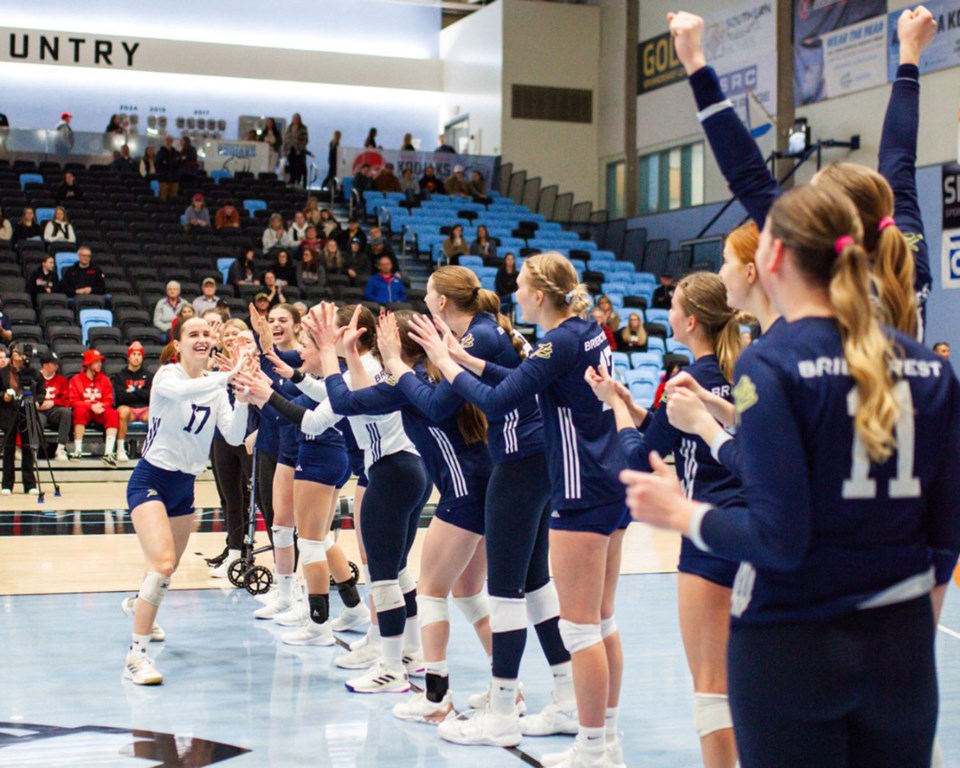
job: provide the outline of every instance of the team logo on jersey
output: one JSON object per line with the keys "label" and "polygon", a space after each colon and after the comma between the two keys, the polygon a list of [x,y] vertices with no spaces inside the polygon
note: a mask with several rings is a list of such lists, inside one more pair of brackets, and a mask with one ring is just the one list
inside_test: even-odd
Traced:
{"label": "team logo on jersey", "polygon": [[902,233],[911,251],[916,252],[918,251],[918,245],[921,240],[923,240],[923,235],[918,233]]}
{"label": "team logo on jersey", "polygon": [[535,358],[550,359],[552,355],[552,343],[550,342],[537,346],[529,356],[531,358]]}
{"label": "team logo on jersey", "polygon": [[461,347],[465,349],[468,349],[474,346],[475,340],[471,333],[467,333],[460,341]]}
{"label": "team logo on jersey", "polygon": [[397,386],[397,379],[392,375],[383,370],[376,378],[376,383],[382,383],[384,382],[391,386]]}
{"label": "team logo on jersey", "polygon": [[735,407],[738,414],[742,414],[759,401],[756,387],[748,375],[743,375],[738,381],[733,390]]}
{"label": "team logo on jersey", "polygon": [[150,498],[154,497],[159,496],[159,492],[154,489],[149,489],[146,494],[146,498]]}

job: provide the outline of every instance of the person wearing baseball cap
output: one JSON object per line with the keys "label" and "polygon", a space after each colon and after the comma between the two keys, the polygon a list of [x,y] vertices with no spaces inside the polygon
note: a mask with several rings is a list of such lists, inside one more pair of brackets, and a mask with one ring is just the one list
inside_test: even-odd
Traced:
{"label": "person wearing baseball cap", "polygon": [[127,352],[128,364],[126,368],[113,374],[110,378],[119,420],[116,457],[117,462],[126,463],[129,459],[125,450],[125,440],[129,424],[133,422],[149,423],[149,411],[150,393],[153,376],[143,367],[144,349],[139,341],[134,341],[129,346]]}
{"label": "person wearing baseball cap", "polygon": [[261,291],[256,294],[254,298],[254,306],[257,312],[262,316],[266,316],[270,308],[270,296],[265,292]]}
{"label": "person wearing baseball cap", "polygon": [[215,278],[211,277],[205,277],[201,283],[201,295],[194,299],[192,303],[197,315],[201,316],[207,311],[211,309],[216,309],[221,299],[217,295],[217,283]]}
{"label": "person wearing baseball cap", "polygon": [[211,221],[210,214],[205,204],[204,196],[197,192],[192,199],[191,205],[187,207],[181,219],[181,223],[188,227],[199,227],[206,228],[210,227]]}
{"label": "person wearing baseball cap", "polygon": [[71,458],[80,458],[82,454],[82,443],[86,425],[92,423],[102,426],[105,431],[105,449],[103,459],[110,466],[116,466],[115,448],[120,418],[114,405],[114,392],[110,380],[102,371],[104,356],[94,348],[84,352],[82,363],[82,371],[70,379],[69,386],[69,394],[71,406],[73,410],[74,434],[74,449]]}
{"label": "person wearing baseball cap", "polygon": [[56,135],[54,142],[57,153],[63,155],[69,154],[73,149],[75,140],[72,129],[70,125],[73,115],[65,110],[60,117],[60,121],[55,129]]}
{"label": "person wearing baseball cap", "polygon": [[464,198],[470,198],[468,187],[468,183],[464,177],[464,169],[462,165],[456,165],[453,170],[453,174],[447,178],[444,184],[445,193],[449,195]]}
{"label": "person wearing baseball cap", "polygon": [[68,459],[67,448],[69,443],[72,418],[69,395],[69,386],[65,377],[58,372],[59,360],[55,353],[49,351],[39,354],[39,360],[44,394],[41,399],[39,387],[36,396],[37,408],[42,431],[52,425],[59,429],[55,459],[63,461]]}

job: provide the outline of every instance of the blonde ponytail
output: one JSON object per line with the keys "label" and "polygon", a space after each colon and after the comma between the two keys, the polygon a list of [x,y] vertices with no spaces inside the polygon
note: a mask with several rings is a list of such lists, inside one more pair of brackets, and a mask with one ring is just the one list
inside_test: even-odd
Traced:
{"label": "blonde ponytail", "polygon": [[676,295],[686,315],[695,317],[706,338],[711,344],[718,359],[718,363],[726,379],[732,381],[735,364],[743,348],[743,343],[739,328],[741,318],[747,316],[730,308],[726,301],[726,290],[718,275],[705,272],[695,272],[684,277],[678,285]]}
{"label": "blonde ponytail", "polygon": [[507,335],[521,360],[526,357],[526,346],[523,339],[514,331],[513,324],[509,317],[500,312],[501,303],[499,295],[489,289],[480,289],[477,299],[479,311],[491,314]]}
{"label": "blonde ponytail", "polygon": [[569,308],[570,313],[584,319],[591,304],[590,295],[585,284],[580,283],[576,270],[567,258],[556,252],[547,252],[528,257],[522,268],[526,269],[533,289],[542,291],[550,302],[558,309]]}

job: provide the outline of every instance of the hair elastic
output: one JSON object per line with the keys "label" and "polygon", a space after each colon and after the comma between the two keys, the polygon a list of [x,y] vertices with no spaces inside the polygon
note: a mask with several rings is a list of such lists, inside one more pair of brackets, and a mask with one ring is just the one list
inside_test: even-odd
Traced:
{"label": "hair elastic", "polygon": [[880,220],[878,224],[878,232],[881,232],[888,227],[896,225],[895,221],[892,217],[888,216],[883,216]]}
{"label": "hair elastic", "polygon": [[834,248],[837,256],[840,256],[845,248],[855,244],[854,240],[850,235],[845,235],[837,238],[834,244]]}
{"label": "hair elastic", "polygon": [[574,298],[576,291],[576,287],[565,294],[565,303],[570,304]]}

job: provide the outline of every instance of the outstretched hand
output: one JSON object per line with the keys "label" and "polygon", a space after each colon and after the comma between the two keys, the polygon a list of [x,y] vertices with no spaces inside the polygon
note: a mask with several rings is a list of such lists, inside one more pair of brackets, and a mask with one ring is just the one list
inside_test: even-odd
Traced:
{"label": "outstretched hand", "polygon": [[295,371],[293,367],[282,360],[277,354],[275,350],[271,347],[269,351],[265,352],[264,355],[271,363],[275,372],[280,376],[286,379],[290,378],[294,375]]}
{"label": "outstretched hand", "polygon": [[653,472],[642,472],[627,470],[621,472],[620,479],[627,488],[626,501],[632,516],[635,520],[648,523],[656,527],[675,530],[685,535],[689,535],[689,526],[694,503],[685,496],[676,475],[657,452],[653,450],[648,457]]}
{"label": "outstretched hand", "polygon": [[337,333],[342,340],[342,344],[345,352],[355,354],[357,353],[357,345],[359,341],[368,330],[365,328],[358,328],[359,317],[362,309],[362,305],[358,304],[355,309],[349,324],[344,328],[339,329]]}
{"label": "outstretched hand", "polygon": [[600,363],[596,369],[590,365],[585,371],[584,379],[591,388],[597,399],[606,404],[612,406],[614,402],[622,399],[620,394],[617,390],[617,382],[611,377],[604,364]]}
{"label": "outstretched hand", "polygon": [[392,312],[381,312],[378,322],[377,343],[385,368],[391,363],[400,360],[402,348],[399,331],[395,316]]}
{"label": "outstretched hand", "polygon": [[437,365],[450,360],[450,354],[446,343],[437,330],[433,323],[426,316],[415,315],[410,318],[410,337],[422,347],[430,360]]}
{"label": "outstretched hand", "polygon": [[702,17],[684,11],[667,13],[667,18],[677,57],[683,66],[688,76],[696,72],[706,66],[706,60],[703,50],[703,39],[704,21]]}

